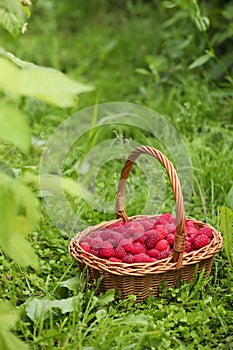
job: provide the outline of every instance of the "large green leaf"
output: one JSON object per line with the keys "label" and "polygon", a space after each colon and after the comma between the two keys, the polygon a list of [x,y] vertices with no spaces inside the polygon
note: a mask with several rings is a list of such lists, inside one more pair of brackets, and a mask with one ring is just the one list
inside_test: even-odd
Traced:
{"label": "large green leaf", "polygon": [[3,103],[5,104],[0,104],[0,139],[13,144],[25,152],[28,151],[30,144],[30,130],[26,122],[24,114],[15,106],[8,103]]}
{"label": "large green leaf", "polygon": [[0,349],[5,350],[28,350],[28,346],[19,340],[16,336],[11,333],[11,330],[14,326],[18,317],[16,312],[12,307],[11,305],[6,302],[1,301],[0,304]]}
{"label": "large green leaf", "polygon": [[45,318],[48,316],[48,312],[54,308],[59,308],[63,314],[68,312],[72,312],[74,308],[75,302],[77,302],[79,297],[80,296],[69,297],[71,298],[62,299],[58,300],[58,299],[53,300],[45,299],[42,300],[35,298],[31,300],[26,302],[26,313],[29,318],[33,321],[38,321],[41,317]]}
{"label": "large green leaf", "polygon": [[61,107],[69,107],[73,105],[75,97],[79,94],[84,92],[91,91],[92,87],[82,84],[70,79],[64,74],[56,70],[50,68],[42,67],[33,67],[35,68],[22,69],[21,73],[21,77],[20,94],[27,96],[31,96],[42,100],[48,103]]}
{"label": "large green leaf", "polygon": [[233,266],[233,211],[226,207],[222,207],[220,213],[220,227],[224,234],[224,249],[227,257],[231,265]]}
{"label": "large green leaf", "polygon": [[25,25],[26,20],[30,16],[30,12],[27,7],[23,6],[22,5],[21,1],[15,0],[0,0],[0,24],[14,37],[21,33]]}
{"label": "large green leaf", "polygon": [[39,267],[37,258],[32,248],[29,243],[24,237],[30,233],[35,227],[38,221],[39,217],[37,209],[37,202],[29,188],[23,185],[16,179],[11,178],[0,172],[0,218],[1,222],[0,229],[0,245],[5,253],[9,255],[13,259],[21,266],[25,267],[27,266],[31,266],[37,270]]}
{"label": "large green leaf", "polygon": [[77,95],[81,93],[93,90],[93,87],[79,83],[71,79],[61,72],[51,68],[41,67],[34,65],[30,66],[25,66],[21,68],[18,67],[8,60],[4,58],[0,58],[0,69],[1,73],[0,78],[0,90],[12,95],[12,97],[25,96],[37,98],[46,102],[47,103],[63,108],[64,107],[69,107],[73,105]]}

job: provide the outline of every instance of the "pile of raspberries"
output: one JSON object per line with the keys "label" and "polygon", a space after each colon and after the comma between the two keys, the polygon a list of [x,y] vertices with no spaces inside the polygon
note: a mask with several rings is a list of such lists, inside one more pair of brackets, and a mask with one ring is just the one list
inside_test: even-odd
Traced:
{"label": "pile of raspberries", "polygon": [[[105,228],[94,231],[91,235],[86,236],[81,240],[80,245],[85,251],[103,259],[106,259],[112,262],[127,263],[146,263],[155,262],[159,260],[167,258],[171,254],[174,244],[176,229],[176,218],[169,213],[167,213],[155,218],[146,217],[123,223],[121,221],[112,224]],[[198,229],[191,220],[186,220],[186,231],[187,235],[184,253],[188,253],[201,248],[209,244],[213,237],[213,233],[211,229],[204,227]]]}

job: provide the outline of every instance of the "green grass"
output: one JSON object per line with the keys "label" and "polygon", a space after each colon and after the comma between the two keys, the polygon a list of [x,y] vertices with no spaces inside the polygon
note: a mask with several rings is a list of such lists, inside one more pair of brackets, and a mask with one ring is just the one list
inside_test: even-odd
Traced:
{"label": "green grass", "polygon": [[[81,96],[77,107],[61,110],[37,101],[28,101],[23,107],[27,112],[33,136],[36,140],[47,140],[58,125],[70,115],[83,108],[99,103],[116,101],[133,102],[151,108],[164,115],[176,128],[183,139],[191,157],[194,172],[193,197],[187,208],[187,215],[209,223],[219,228],[219,208],[225,204],[227,195],[232,185],[232,151],[233,147],[232,122],[232,102],[230,96],[216,95],[216,91],[224,91],[224,81],[212,79],[206,66],[193,70],[188,70],[189,65],[200,53],[194,42],[185,48],[182,29],[178,24],[176,30],[165,25],[170,18],[170,12],[152,2],[110,2],[103,1],[88,5],[83,0],[71,10],[72,5],[66,2],[40,1],[34,4],[27,34],[15,42],[4,33],[1,45],[23,59],[62,70],[75,79],[95,85],[95,91]],[[196,349],[233,349],[232,306],[233,281],[232,270],[223,251],[216,257],[211,276],[207,280],[197,279],[189,285],[185,284],[170,290],[162,289],[159,299],[151,297],[141,303],[134,303],[133,296],[127,300],[113,301],[111,293],[104,296],[93,290],[86,279],[86,275],[81,275],[76,264],[67,252],[71,234],[54,227],[42,205],[42,201],[38,197],[41,219],[37,231],[31,234],[30,241],[38,255],[41,269],[37,275],[32,269],[22,269],[2,253],[1,258],[0,300],[8,300],[19,310],[20,318],[13,332],[33,349],[97,350]],[[123,138],[165,149],[151,134],[126,126],[113,126],[94,133],[87,133],[76,143],[64,162],[63,171],[76,180],[78,170],[72,165],[97,144],[109,139],[118,140]],[[100,169],[96,178],[98,193],[104,200],[114,200],[117,182],[124,159],[110,162]],[[63,313],[58,307],[34,321],[27,316],[26,303],[34,298],[54,300],[77,296],[72,312]],[[24,172],[26,166],[33,166],[38,173],[44,145],[31,146],[30,154],[25,156],[6,146],[1,146],[1,157],[12,167]],[[127,208],[128,215],[139,214],[143,207],[148,189],[145,177],[140,169],[135,169],[129,180],[135,193]],[[114,218],[114,213],[95,211],[80,198],[67,198],[76,213],[88,226]],[[173,197],[167,181],[167,195],[162,211],[173,209]],[[61,287],[60,283],[76,276],[76,287]],[[185,32],[195,35],[193,27],[187,27]],[[187,56],[192,51],[192,57]]]}

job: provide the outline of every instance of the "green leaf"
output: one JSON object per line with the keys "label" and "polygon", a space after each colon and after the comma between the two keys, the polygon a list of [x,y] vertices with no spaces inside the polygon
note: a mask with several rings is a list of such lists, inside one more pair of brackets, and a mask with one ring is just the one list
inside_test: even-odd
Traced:
{"label": "green leaf", "polygon": [[21,78],[20,73],[20,69],[6,59],[2,58],[0,58],[0,72],[1,70],[0,79],[0,90],[12,95],[11,97],[16,98],[19,94],[19,83]]}
{"label": "green leaf", "polygon": [[5,302],[0,302],[0,349],[5,350],[28,350],[28,346],[21,341],[14,335],[10,331],[14,326],[17,320],[18,316],[16,312],[9,303]]}
{"label": "green leaf", "polygon": [[1,73],[0,78],[0,90],[12,95],[13,98],[21,96],[33,97],[44,101],[49,104],[55,105],[62,108],[65,107],[69,107],[73,106],[76,96],[81,93],[93,90],[93,87],[79,83],[71,79],[61,72],[51,68],[41,67],[34,65],[25,65],[21,68],[19,68],[5,58],[0,58],[0,69]]}
{"label": "green leaf", "polygon": [[220,211],[220,229],[223,231],[224,235],[224,249],[227,257],[232,267],[233,265],[233,237],[232,239],[233,233],[233,211],[226,207],[222,207]]}
{"label": "green leaf", "polygon": [[40,188],[40,194],[43,198],[43,196],[58,195],[64,195],[64,193],[66,193],[73,197],[80,197],[80,191],[78,183],[74,181],[74,180],[70,178],[47,174],[41,175],[40,176],[32,173],[28,171],[27,171],[23,174],[22,179],[22,181],[26,184],[34,186],[39,190]]}
{"label": "green leaf", "polygon": [[22,95],[29,96],[40,99],[48,103],[61,107],[69,107],[73,105],[76,95],[93,90],[93,88],[89,86],[82,84],[70,79],[64,74],[56,70],[50,68],[40,67],[36,67],[28,69],[23,69],[21,73],[21,77],[20,92]]}
{"label": "green leaf", "polygon": [[99,305],[102,306],[107,304],[114,300],[114,297],[115,293],[114,289],[109,289],[111,290],[107,290],[105,294],[100,296],[99,297]]}
{"label": "green leaf", "polygon": [[59,282],[59,284],[60,286],[68,289],[74,292],[76,292],[78,289],[79,284],[80,286],[80,278],[76,276],[74,277],[73,277],[67,280]]}
{"label": "green leaf", "polygon": [[38,221],[39,217],[37,209],[37,202],[29,188],[20,183],[17,179],[13,179],[2,173],[0,173],[0,218],[1,222],[0,229],[0,245],[5,253],[9,255],[13,259],[20,265],[24,267],[31,266],[37,270],[39,267],[37,258],[32,248],[29,243],[24,237],[30,233],[35,227]]}
{"label": "green leaf", "polygon": [[8,142],[13,144],[24,152],[28,151],[30,144],[30,130],[26,122],[25,117],[23,113],[17,109],[17,107],[8,103],[3,103],[5,104],[0,104],[0,137],[3,141]]}
{"label": "green leaf", "polygon": [[49,311],[53,309],[54,308],[59,308],[63,314],[65,313],[72,312],[74,309],[75,302],[77,302],[79,297],[77,296],[59,300],[54,300],[44,299],[42,300],[35,298],[31,300],[26,302],[26,313],[29,318],[33,321],[37,321],[48,316]]}
{"label": "green leaf", "polygon": [[203,65],[211,58],[210,55],[206,54],[205,54],[201,56],[194,61],[189,67],[190,70],[198,67]]}
{"label": "green leaf", "polygon": [[25,68],[32,67],[36,66],[36,65],[30,62],[22,60],[10,52],[6,51],[3,47],[0,47],[0,57],[6,58],[13,63],[18,67],[21,68]]}
{"label": "green leaf", "polygon": [[3,1],[5,0],[0,0],[0,24],[14,37],[15,37],[22,32],[22,28],[24,27],[26,19],[30,16],[30,13],[27,9],[25,12],[25,7],[23,6],[22,5],[20,1],[16,0],[11,0]]}

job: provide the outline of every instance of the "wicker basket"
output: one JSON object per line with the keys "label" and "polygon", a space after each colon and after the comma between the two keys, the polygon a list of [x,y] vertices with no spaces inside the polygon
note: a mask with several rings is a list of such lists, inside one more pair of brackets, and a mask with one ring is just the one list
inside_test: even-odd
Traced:
{"label": "wicker basket", "polygon": [[[118,189],[116,203],[117,219],[101,223],[92,227],[89,227],[83,231],[78,233],[71,241],[69,247],[69,252],[79,263],[81,270],[87,265],[90,283],[92,284],[101,277],[103,277],[100,284],[100,291],[105,291],[108,289],[115,289],[117,294],[120,290],[122,298],[126,298],[129,294],[133,294],[137,296],[137,301],[140,301],[152,294],[157,297],[159,290],[159,286],[164,281],[168,287],[174,286],[176,282],[180,279],[190,282],[193,278],[196,271],[201,272],[204,268],[204,277],[208,276],[211,272],[214,256],[222,247],[222,236],[216,229],[209,225],[200,221],[195,220],[191,220],[198,229],[202,227],[207,227],[211,229],[213,233],[213,238],[208,245],[198,250],[183,254],[186,240],[185,215],[182,193],[180,183],[175,170],[171,162],[159,151],[149,146],[140,146],[135,149],[128,158],[121,173]],[[143,218],[142,214],[128,217],[125,212],[125,192],[126,182],[130,171],[136,159],[140,154],[146,154],[155,157],[165,168],[169,177],[174,194],[176,206],[176,231],[174,247],[172,252],[168,258],[148,263],[137,263],[129,264],[121,262],[112,262],[95,256],[83,250],[79,244],[83,237],[91,234],[96,230],[107,227],[115,222],[123,220],[125,222]],[[157,215],[150,217],[155,218],[160,217]]]}

